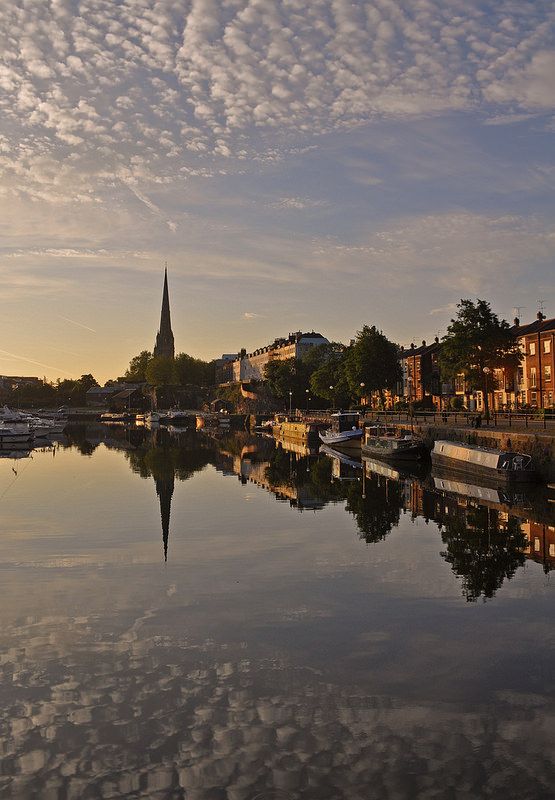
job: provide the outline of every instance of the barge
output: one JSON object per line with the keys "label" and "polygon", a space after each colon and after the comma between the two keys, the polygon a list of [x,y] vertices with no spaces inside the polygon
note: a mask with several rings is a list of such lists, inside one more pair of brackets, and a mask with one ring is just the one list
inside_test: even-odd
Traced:
{"label": "barge", "polygon": [[464,443],[441,440],[436,440],[431,454],[432,466],[443,468],[456,475],[471,476],[495,479],[502,482],[521,481],[530,481],[535,479],[536,475],[532,467],[532,460],[530,455],[509,451],[503,451],[481,447]]}

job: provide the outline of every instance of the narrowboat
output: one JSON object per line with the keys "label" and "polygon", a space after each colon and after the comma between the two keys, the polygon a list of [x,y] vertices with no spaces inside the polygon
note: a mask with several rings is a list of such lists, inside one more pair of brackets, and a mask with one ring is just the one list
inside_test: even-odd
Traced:
{"label": "narrowboat", "polygon": [[531,456],[516,452],[491,449],[463,443],[444,440],[437,440],[431,453],[432,465],[440,467],[457,474],[495,478],[503,482],[516,481],[532,481],[536,476],[532,466]]}

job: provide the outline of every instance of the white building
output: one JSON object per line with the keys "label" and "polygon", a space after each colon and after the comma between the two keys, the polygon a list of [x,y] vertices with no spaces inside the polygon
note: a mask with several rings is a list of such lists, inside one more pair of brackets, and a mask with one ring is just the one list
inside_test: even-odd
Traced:
{"label": "white building", "polygon": [[264,368],[271,360],[287,360],[292,358],[300,359],[313,347],[330,343],[322,334],[313,331],[306,333],[299,332],[291,334],[286,338],[277,339],[270,345],[260,348],[249,354],[245,353],[232,362],[232,378],[234,382],[264,381]]}

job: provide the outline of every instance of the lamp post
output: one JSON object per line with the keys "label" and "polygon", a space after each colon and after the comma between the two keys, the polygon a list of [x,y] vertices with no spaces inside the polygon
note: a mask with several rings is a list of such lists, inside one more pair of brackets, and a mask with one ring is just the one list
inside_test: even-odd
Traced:
{"label": "lamp post", "polygon": [[361,393],[361,407],[363,404],[362,402],[364,395],[365,382],[361,381],[360,383]]}
{"label": "lamp post", "polygon": [[488,386],[488,376],[491,370],[488,366],[483,367],[483,371],[485,378],[485,415],[487,424],[489,425],[489,409]]}
{"label": "lamp post", "polygon": [[332,410],[335,410],[335,403],[334,386],[330,384],[329,388],[332,394]]}
{"label": "lamp post", "polygon": [[309,393],[309,389],[305,389],[306,399],[306,411],[308,415],[309,405],[309,399],[310,401]]}
{"label": "lamp post", "polygon": [[293,393],[290,389],[289,392],[289,416],[293,415],[292,414],[292,397]]}

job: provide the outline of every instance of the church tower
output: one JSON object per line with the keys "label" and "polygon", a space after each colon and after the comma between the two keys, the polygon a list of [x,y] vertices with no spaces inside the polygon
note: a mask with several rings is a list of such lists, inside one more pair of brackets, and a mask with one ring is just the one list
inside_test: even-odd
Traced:
{"label": "church tower", "polygon": [[162,356],[174,358],[175,354],[174,343],[174,338],[171,326],[169,298],[167,275],[167,266],[164,273],[164,282],[162,303],[160,327],[156,339],[154,350],[154,357]]}

